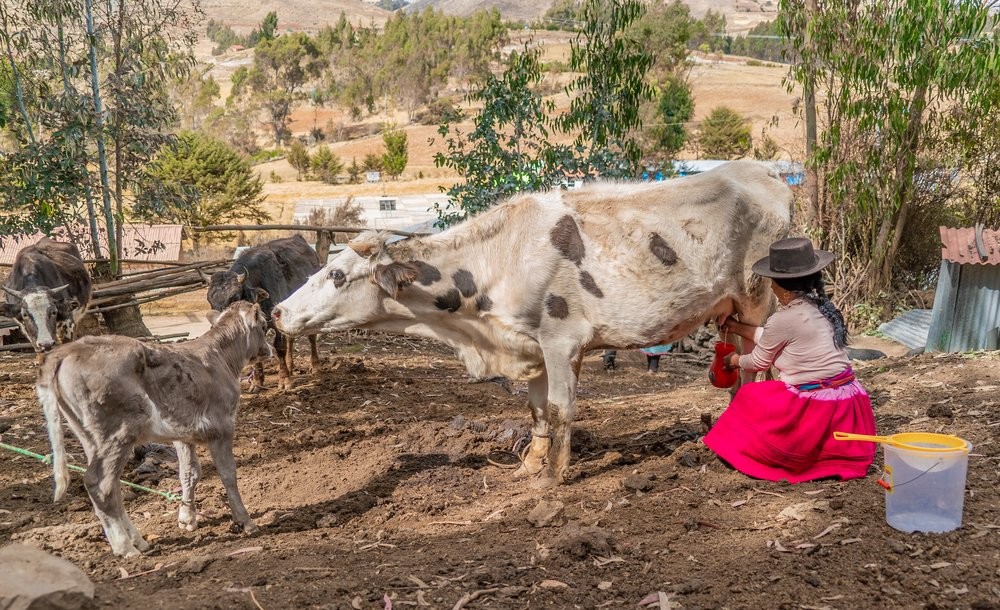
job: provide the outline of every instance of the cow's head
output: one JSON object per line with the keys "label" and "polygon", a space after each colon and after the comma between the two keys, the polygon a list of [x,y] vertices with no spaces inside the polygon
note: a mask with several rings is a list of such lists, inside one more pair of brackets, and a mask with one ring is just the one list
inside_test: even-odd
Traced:
{"label": "cow's head", "polygon": [[52,289],[41,287],[18,291],[6,286],[2,287],[3,291],[14,298],[14,302],[6,302],[2,313],[16,322],[37,351],[49,351],[55,346],[57,335],[57,323],[61,320],[72,325],[72,310],[79,306],[79,302],[66,296],[67,284]]}
{"label": "cow's head", "polygon": [[385,313],[386,300],[397,298],[399,291],[413,282],[418,277],[418,268],[411,263],[394,261],[386,251],[385,243],[390,234],[365,231],[348,243],[348,247],[308,280],[304,285],[283,301],[272,313],[277,328],[290,335],[310,334],[322,331],[327,332],[357,327],[373,320]]}
{"label": "cow's head", "polygon": [[241,301],[252,303],[260,303],[268,298],[267,292],[262,289],[252,286],[247,281],[247,271],[240,272],[228,271],[219,271],[211,275],[207,294],[207,298],[213,310],[221,312],[234,303]]}
{"label": "cow's head", "polygon": [[234,336],[245,335],[246,339],[245,343],[241,341],[234,344],[241,349],[245,347],[246,351],[243,355],[247,361],[263,358],[273,358],[274,352],[266,335],[269,325],[269,319],[258,304],[240,300],[225,308],[222,312],[212,311],[208,313],[207,318],[212,327],[221,329],[223,333],[228,333]]}

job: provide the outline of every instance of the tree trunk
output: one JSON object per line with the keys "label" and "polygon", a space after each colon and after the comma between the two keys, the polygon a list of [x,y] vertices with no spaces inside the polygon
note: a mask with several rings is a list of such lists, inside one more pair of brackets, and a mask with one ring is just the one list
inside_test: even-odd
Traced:
{"label": "tree trunk", "polygon": [[[808,197],[808,202],[806,210],[806,224],[811,225],[817,222],[821,224],[823,220],[819,213],[819,190],[818,173],[815,166],[814,158],[817,142],[817,127],[815,85],[815,72],[811,66],[807,66],[804,88],[804,112],[806,136],[806,189]],[[818,11],[816,0],[807,0],[806,4],[807,14],[807,20],[815,19]],[[812,42],[809,28],[807,23],[805,35],[805,44],[812,56]]]}
{"label": "tree trunk", "polygon": [[912,205],[913,193],[913,182],[923,114],[926,107],[927,84],[922,84],[915,90],[911,104],[907,126],[900,145],[894,177],[896,190],[894,199],[896,200],[895,213],[888,216],[882,221],[873,252],[873,257],[869,286],[872,291],[876,291],[889,285],[892,278],[892,265],[901,243]]}
{"label": "tree trunk", "polygon": [[[101,314],[111,334],[117,334],[132,337],[145,337],[152,336],[152,334],[145,325],[138,304],[130,307],[124,307],[104,312]],[[135,299],[132,297],[125,297],[119,302],[126,303]]]}
{"label": "tree trunk", "polygon": [[109,269],[113,275],[119,273],[117,235],[117,226],[111,204],[111,198],[105,142],[103,109],[100,94],[99,77],[96,50],[96,36],[93,17],[92,0],[85,0],[86,23],[89,51],[89,57],[91,72],[91,84],[94,101],[96,137],[102,192],[102,199],[107,233],[108,245]]}

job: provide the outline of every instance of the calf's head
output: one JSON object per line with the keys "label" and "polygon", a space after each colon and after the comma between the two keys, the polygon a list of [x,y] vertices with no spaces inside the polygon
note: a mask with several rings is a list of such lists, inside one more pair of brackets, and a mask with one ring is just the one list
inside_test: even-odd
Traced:
{"label": "calf's head", "polygon": [[[268,319],[258,304],[238,301],[221,312],[212,311],[206,316],[212,327],[218,329],[223,333],[233,337],[245,337],[245,344],[239,340],[235,343],[242,348],[244,344],[246,351],[243,355],[247,361],[273,357],[274,353],[270,343],[267,339]],[[263,291],[265,299],[268,293]]]}
{"label": "calf's head", "polygon": [[3,303],[0,313],[13,319],[20,327],[37,351],[48,351],[56,344],[57,322],[61,319],[68,325],[73,324],[72,310],[79,307],[79,301],[66,296],[67,284],[51,289],[41,287],[19,291],[3,286],[3,291],[15,299],[14,303]]}
{"label": "calf's head", "polygon": [[221,312],[234,303],[241,301],[252,303],[261,302],[267,298],[266,291],[248,284],[247,279],[247,272],[220,271],[212,274],[207,293],[207,298],[213,310]]}
{"label": "calf's head", "polygon": [[386,250],[384,243],[389,234],[366,231],[348,243],[348,247],[308,280],[304,285],[283,301],[272,312],[277,328],[290,336],[342,330],[359,326],[376,319],[386,313],[385,302],[397,298],[399,291],[413,282],[418,276],[418,268],[412,263],[394,261]]}

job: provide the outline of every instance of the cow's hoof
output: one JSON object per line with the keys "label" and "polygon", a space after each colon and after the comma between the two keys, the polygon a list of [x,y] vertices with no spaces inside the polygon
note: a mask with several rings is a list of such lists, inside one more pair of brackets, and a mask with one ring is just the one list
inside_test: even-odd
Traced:
{"label": "cow's hoof", "polygon": [[134,546],[141,552],[145,552],[151,549],[151,545],[140,536],[133,540]]}
{"label": "cow's hoof", "polygon": [[196,521],[191,522],[179,521],[178,524],[180,529],[190,532],[197,530],[197,525]]}
{"label": "cow's hoof", "polygon": [[255,394],[263,392],[266,388],[264,386],[260,385],[252,385],[248,388],[247,392],[251,394]]}
{"label": "cow's hoof", "polygon": [[134,559],[142,556],[142,552],[130,542],[118,549],[113,549],[114,554],[127,559]]}
{"label": "cow's hoof", "polygon": [[529,485],[534,489],[549,489],[558,485],[558,479],[554,477],[546,475],[547,476],[540,476],[532,480]]}
{"label": "cow's hoof", "polygon": [[531,477],[539,474],[543,469],[543,465],[540,464],[536,465],[532,465],[527,462],[522,462],[520,467],[512,473],[512,476],[517,479],[521,479]]}

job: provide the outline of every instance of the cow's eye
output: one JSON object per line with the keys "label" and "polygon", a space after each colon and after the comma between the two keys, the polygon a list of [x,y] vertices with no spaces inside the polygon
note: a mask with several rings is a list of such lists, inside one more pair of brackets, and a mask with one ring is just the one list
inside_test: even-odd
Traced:
{"label": "cow's eye", "polygon": [[329,277],[336,283],[342,283],[346,278],[344,272],[340,270],[335,270],[330,273]]}

